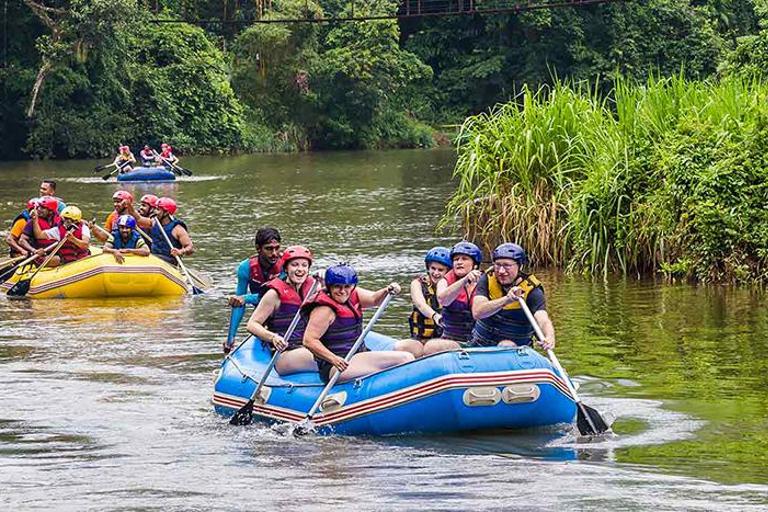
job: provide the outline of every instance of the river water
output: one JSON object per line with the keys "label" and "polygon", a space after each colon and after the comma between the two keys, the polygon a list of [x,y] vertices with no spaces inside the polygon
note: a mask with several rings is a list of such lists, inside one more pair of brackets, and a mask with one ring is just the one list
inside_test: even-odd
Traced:
{"label": "river water", "polygon": [[[228,322],[227,295],[233,290],[235,265],[252,252],[252,236],[257,226],[274,225],[282,231],[284,244],[303,243],[316,251],[318,267],[345,260],[358,267],[363,285],[377,287],[396,279],[405,286],[418,271],[426,248],[456,240],[433,230],[451,192],[451,151],[394,151],[184,159],[194,176],[173,184],[128,186],[134,195],[151,192],[176,198],[180,217],[187,221],[198,251],[187,264],[212,276],[215,288],[204,296],[148,300],[0,300],[0,510],[244,510],[336,509],[341,510],[555,510],[765,510],[768,506],[768,314],[762,292],[634,279],[590,280],[549,271],[536,272],[546,286],[550,313],[557,329],[559,358],[579,383],[585,404],[617,414],[616,438],[588,443],[562,430],[446,436],[403,436],[383,438],[310,437],[297,439],[260,424],[235,429],[211,411],[212,384]],[[112,192],[121,188],[90,173],[97,161],[0,163],[0,218],[10,221],[36,192],[41,177],[57,179],[59,196],[102,222],[110,210]],[[395,300],[377,329],[387,334],[405,336],[409,303]]]}

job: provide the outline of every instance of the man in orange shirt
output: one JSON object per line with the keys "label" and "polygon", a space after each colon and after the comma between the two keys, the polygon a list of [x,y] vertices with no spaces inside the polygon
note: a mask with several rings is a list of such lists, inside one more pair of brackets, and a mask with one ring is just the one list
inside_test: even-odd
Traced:
{"label": "man in orange shirt", "polygon": [[[129,214],[132,209],[133,198],[132,194],[123,190],[113,193],[113,202],[115,210],[109,214],[106,219],[104,229],[109,233],[110,233],[117,228],[117,219],[122,215]],[[94,230],[93,235],[102,242],[107,242],[108,235],[100,230]]]}

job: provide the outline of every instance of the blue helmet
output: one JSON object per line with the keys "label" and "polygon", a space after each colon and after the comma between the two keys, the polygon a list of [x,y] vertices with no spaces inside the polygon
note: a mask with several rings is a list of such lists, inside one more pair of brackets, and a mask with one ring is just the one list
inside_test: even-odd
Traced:
{"label": "blue helmet", "polygon": [[326,286],[337,285],[358,285],[358,276],[356,271],[350,266],[346,264],[338,264],[330,267],[325,271],[325,277],[324,277]]}
{"label": "blue helmet", "polygon": [[515,261],[522,266],[527,264],[528,260],[525,251],[520,245],[513,243],[502,243],[492,252],[492,260],[495,261],[500,258],[507,258]]}
{"label": "blue helmet", "polygon": [[447,266],[448,268],[452,268],[451,252],[448,248],[440,246],[436,246],[429,250],[425,256],[424,260],[427,267],[428,267],[430,262],[435,262],[440,263]]}
{"label": "blue helmet", "polygon": [[130,215],[124,214],[119,217],[117,221],[117,227],[127,227],[132,229],[136,229],[136,221],[134,217]]}
{"label": "blue helmet", "polygon": [[470,242],[466,241],[462,241],[453,246],[450,252],[450,256],[452,260],[456,255],[467,255],[474,261],[476,265],[480,265],[482,261],[482,252],[478,246]]}

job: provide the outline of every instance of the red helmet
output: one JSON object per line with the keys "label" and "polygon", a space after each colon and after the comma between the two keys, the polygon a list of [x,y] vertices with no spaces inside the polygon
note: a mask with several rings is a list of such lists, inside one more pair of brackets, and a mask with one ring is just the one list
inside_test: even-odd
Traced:
{"label": "red helmet", "polygon": [[157,206],[158,197],[156,195],[150,194],[144,194],[140,199],[140,203],[143,203],[147,204],[153,208]]}
{"label": "red helmet", "polygon": [[161,148],[165,148],[169,147],[169,145],[165,143],[162,143],[161,146]]}
{"label": "red helmet", "polygon": [[38,205],[39,199],[38,197],[34,197],[29,200],[27,204],[27,210],[31,210],[37,206]]}
{"label": "red helmet", "polygon": [[313,261],[313,257],[310,250],[303,246],[291,246],[286,248],[282,256],[282,262],[284,266],[289,262],[294,259],[303,258],[308,260],[311,267]]}
{"label": "red helmet", "polygon": [[131,193],[128,192],[124,190],[122,190],[115,192],[112,197],[114,202],[115,199],[116,200],[126,200],[132,203],[134,199]]}
{"label": "red helmet", "polygon": [[59,203],[56,198],[49,196],[43,196],[38,199],[38,205],[53,212],[57,212]]}
{"label": "red helmet", "polygon": [[169,214],[172,215],[176,212],[177,208],[177,204],[173,199],[166,197],[162,197],[157,200],[155,207],[161,209],[165,211]]}

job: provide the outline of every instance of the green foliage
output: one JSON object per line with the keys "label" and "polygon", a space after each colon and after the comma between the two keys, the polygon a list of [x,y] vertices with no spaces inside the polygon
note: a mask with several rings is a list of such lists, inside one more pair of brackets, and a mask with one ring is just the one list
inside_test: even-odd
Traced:
{"label": "green foliage", "polygon": [[764,206],[768,201],[768,83],[732,78],[718,82],[693,82],[679,76],[669,79],[654,78],[645,83],[616,81],[608,103],[585,84],[567,85],[559,83],[534,93],[526,90],[512,103],[467,120],[462,129],[456,173],[461,182],[443,221],[449,225],[459,216],[467,236],[480,238],[489,248],[501,240],[515,240],[526,246],[536,263],[561,265],[591,273],[662,271],[707,282],[768,282],[768,218]]}

